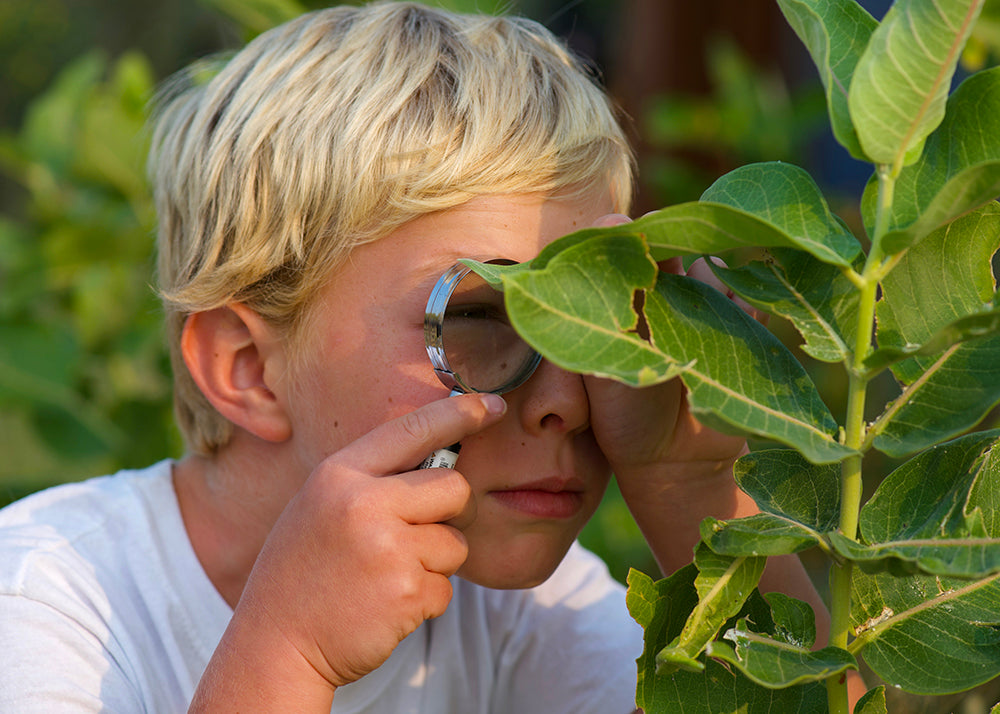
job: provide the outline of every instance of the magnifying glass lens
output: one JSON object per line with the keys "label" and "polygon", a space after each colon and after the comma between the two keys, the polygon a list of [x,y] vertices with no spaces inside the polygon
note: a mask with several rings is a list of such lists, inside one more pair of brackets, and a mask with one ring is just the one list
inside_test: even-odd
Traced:
{"label": "magnifying glass lens", "polygon": [[447,303],[441,326],[441,339],[448,364],[460,382],[468,388],[482,392],[500,392],[509,390],[521,383],[531,372],[537,362],[537,353],[520,338],[510,323],[504,305],[503,294],[494,289],[475,273],[469,272],[456,285]]}

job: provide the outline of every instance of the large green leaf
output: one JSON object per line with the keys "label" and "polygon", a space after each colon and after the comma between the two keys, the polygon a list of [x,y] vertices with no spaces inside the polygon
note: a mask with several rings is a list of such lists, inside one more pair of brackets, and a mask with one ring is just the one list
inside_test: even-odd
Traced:
{"label": "large green leaf", "polygon": [[766,162],[742,166],[722,176],[703,193],[701,201],[727,205],[758,217],[790,236],[796,245],[821,261],[848,268],[860,252],[861,248],[857,240],[841,221],[833,215],[815,182],[807,172],[795,165],[779,162]]}
{"label": "large green leaf", "polygon": [[[1000,67],[974,74],[961,84],[948,101],[946,115],[941,125],[928,139],[920,160],[902,171],[895,184],[888,231],[880,243],[887,254],[895,254],[910,246],[939,227],[1000,195]],[[870,202],[873,188],[869,188],[866,203]]]}
{"label": "large green leaf", "polygon": [[691,612],[680,634],[657,654],[656,660],[661,674],[666,674],[678,668],[690,671],[703,671],[704,664],[699,657],[727,620],[739,613],[750,594],[756,587],[766,562],[765,558],[732,558],[714,553],[702,543],[696,549],[694,562],[699,571],[694,583],[698,596],[698,603]]}
{"label": "large green leaf", "polygon": [[829,362],[847,361],[853,351],[857,326],[858,291],[839,269],[820,262],[804,252],[773,249],[769,260],[753,262],[740,268],[726,269],[710,264],[717,277],[727,286],[754,307],[790,320],[805,340],[803,351],[818,360]]}
{"label": "large green leaf", "polygon": [[[1000,572],[972,578],[957,578],[939,575],[903,575],[889,571],[869,573],[855,571],[853,580],[852,619],[858,638],[848,649],[858,653],[884,681],[914,693],[941,694],[969,689],[1000,674]],[[909,509],[914,508],[919,522],[926,513],[933,522],[931,507],[936,496],[941,502],[939,520],[950,525],[978,512],[982,530],[992,539],[1000,538],[1000,450],[995,443],[977,464],[977,449],[999,433],[985,435],[972,435],[937,452],[947,466],[964,460],[973,462],[966,475],[958,480],[972,485],[949,490],[943,479],[926,478],[927,495],[918,469],[895,480],[897,486],[879,499],[879,504],[866,519],[865,529],[876,537],[891,532],[908,532]]]}
{"label": "large green leaf", "polygon": [[1000,538],[991,536],[994,514],[993,493],[1000,497],[1000,473],[997,469],[1000,453],[989,458],[983,453],[1000,446],[1000,430],[976,433],[929,449],[901,466],[884,480],[872,498],[861,510],[859,525],[862,544],[832,532],[830,536],[834,547],[845,557],[864,564],[883,560],[900,561],[925,573],[963,577],[983,577],[1000,571]]}
{"label": "large green leaf", "polygon": [[797,552],[824,542],[822,535],[837,528],[840,502],[839,466],[835,464],[815,465],[808,462],[796,450],[774,449],[753,452],[739,459],[733,470],[740,488],[753,498],[762,512],[745,518],[722,521],[709,517],[702,522],[701,535],[706,544],[716,552],[730,556],[777,555]]}
{"label": "large green leaf", "polygon": [[[681,633],[689,614],[699,601],[693,582],[697,572],[694,565],[689,565],[668,578],[656,582],[635,570],[629,573],[627,603],[631,614],[644,629],[644,650],[638,661],[638,678],[636,703],[647,714],[802,714],[825,714],[827,710],[825,687],[817,683],[777,690],[761,687],[734,671],[727,665],[708,659],[702,672],[678,670],[668,674],[656,672],[656,653]],[[752,593],[740,616],[749,618],[773,635],[774,629],[766,602],[756,593]]]}
{"label": "large green leaf", "polygon": [[983,0],[896,0],[872,35],[867,47],[857,62],[848,93],[848,106],[862,149],[873,163],[891,165],[896,173],[919,151],[925,139],[942,121],[953,74],[962,50],[978,16]]}
{"label": "large green leaf", "polygon": [[777,0],[786,19],[808,50],[818,70],[826,94],[828,111],[834,136],[855,158],[866,159],[857,137],[848,109],[848,90],[854,70],[876,27],[878,22],[854,0]]}
{"label": "large green leaf", "polygon": [[773,627],[764,628],[745,617],[739,619],[734,627],[726,631],[724,639],[732,643],[717,641],[710,642],[706,654],[730,664],[754,682],[770,688],[782,688],[809,682],[818,682],[849,669],[857,669],[857,663],[853,655],[841,648],[829,647],[818,650],[811,649],[815,638],[814,614],[809,605],[779,593],[771,593],[765,596],[771,608]]}
{"label": "large green leaf", "polygon": [[831,212],[812,178],[801,168],[777,161],[741,167],[721,177],[704,193],[699,202],[682,203],[649,213],[633,222],[611,227],[583,229],[549,244],[532,262],[532,268],[544,268],[559,254],[595,237],[641,237],[646,241],[655,260],[659,261],[679,255],[719,254],[739,248],[754,247],[778,247],[804,250],[824,262],[848,268],[861,249],[857,240]]}
{"label": "large green leaf", "polygon": [[[955,326],[972,322],[969,331],[958,330],[954,337],[962,339],[989,332],[995,321],[993,298],[996,290],[990,261],[1000,244],[1000,205],[992,203],[940,229],[909,249],[882,284],[883,296],[878,305],[877,339],[881,350],[916,350],[917,354],[893,365],[893,372],[904,388],[903,393],[872,425],[875,448],[894,456],[904,455],[955,435],[976,424],[1000,399],[1000,335],[987,336],[947,345],[940,345],[942,332],[947,337]],[[937,352],[925,355],[925,344],[939,347]]]}
{"label": "large green leaf", "polygon": [[646,294],[645,314],[653,346],[669,353],[683,368],[680,374],[687,388],[690,408],[702,421],[722,430],[748,432],[797,448],[813,463],[828,463],[841,460],[852,452],[836,440],[837,425],[802,366],[781,342],[730,300],[709,286],[690,278],[661,273],[654,291]]}

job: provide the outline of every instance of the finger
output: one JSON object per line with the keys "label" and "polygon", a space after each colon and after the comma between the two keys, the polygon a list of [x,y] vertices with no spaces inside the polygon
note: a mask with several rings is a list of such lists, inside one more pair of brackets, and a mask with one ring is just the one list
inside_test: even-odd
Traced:
{"label": "finger", "polygon": [[454,574],[465,562],[468,556],[468,544],[464,535],[457,529],[444,524],[429,524],[411,529],[416,552],[420,553],[420,561],[425,570],[448,577]]}
{"label": "finger", "polygon": [[413,470],[429,454],[436,450],[449,446],[499,421],[507,409],[502,397],[488,393],[464,394],[437,400],[381,425],[343,449],[335,456],[340,462],[368,473],[380,475]]}
{"label": "finger", "polygon": [[625,224],[631,222],[631,220],[627,215],[614,213],[615,214],[608,214],[597,219],[593,222],[593,227],[612,227]]}
{"label": "finger", "polygon": [[412,524],[422,524],[449,521],[457,527],[464,527],[475,519],[476,507],[471,488],[466,479],[457,471],[442,468],[416,470],[388,476],[393,485],[387,489],[386,497],[391,498],[394,511],[405,521]]}

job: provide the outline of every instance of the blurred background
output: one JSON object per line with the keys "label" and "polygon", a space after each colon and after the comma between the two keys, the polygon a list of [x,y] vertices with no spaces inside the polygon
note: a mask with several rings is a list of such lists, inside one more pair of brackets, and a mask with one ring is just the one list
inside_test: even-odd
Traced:
{"label": "blurred background", "polygon": [[[303,0],[4,0],[0,4],[0,505],[47,486],[181,455],[182,443],[172,424],[169,370],[152,283],[153,211],[144,176],[146,103],[160,81],[198,57],[236,47],[275,24],[327,3]],[[833,209],[863,236],[855,206],[871,169],[851,159],[830,136],[823,96],[812,61],[770,0],[432,0],[455,10],[518,13],[543,22],[592,63],[622,109],[639,158],[640,184],[635,214],[698,197],[720,174],[750,161],[783,160],[805,167],[819,183]],[[613,488],[581,540],[604,557],[615,576],[623,580],[631,566],[655,575],[656,568],[620,496]],[[993,64],[1000,44],[1000,0],[989,0],[962,63],[965,71]],[[997,699],[995,689],[952,698],[905,698],[906,712],[984,712]],[[843,372],[805,360],[835,415],[843,413],[846,384]],[[874,454],[867,468],[870,490],[893,465]],[[890,0],[863,0],[861,4],[880,19]],[[795,351],[797,339],[789,327],[771,324]],[[823,584],[822,563],[806,554],[820,588]],[[983,425],[1000,425],[996,412]],[[879,385],[890,396],[893,384]]]}

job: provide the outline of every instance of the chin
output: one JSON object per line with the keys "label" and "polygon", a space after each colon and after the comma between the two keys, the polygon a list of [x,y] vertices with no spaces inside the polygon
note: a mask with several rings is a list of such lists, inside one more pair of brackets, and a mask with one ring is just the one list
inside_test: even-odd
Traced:
{"label": "chin", "polygon": [[491,549],[477,549],[470,543],[470,556],[456,574],[460,577],[479,586],[495,589],[522,589],[535,587],[546,581],[552,574],[564,558],[572,542],[556,546],[550,542],[543,545],[526,543],[519,547],[508,546]]}

